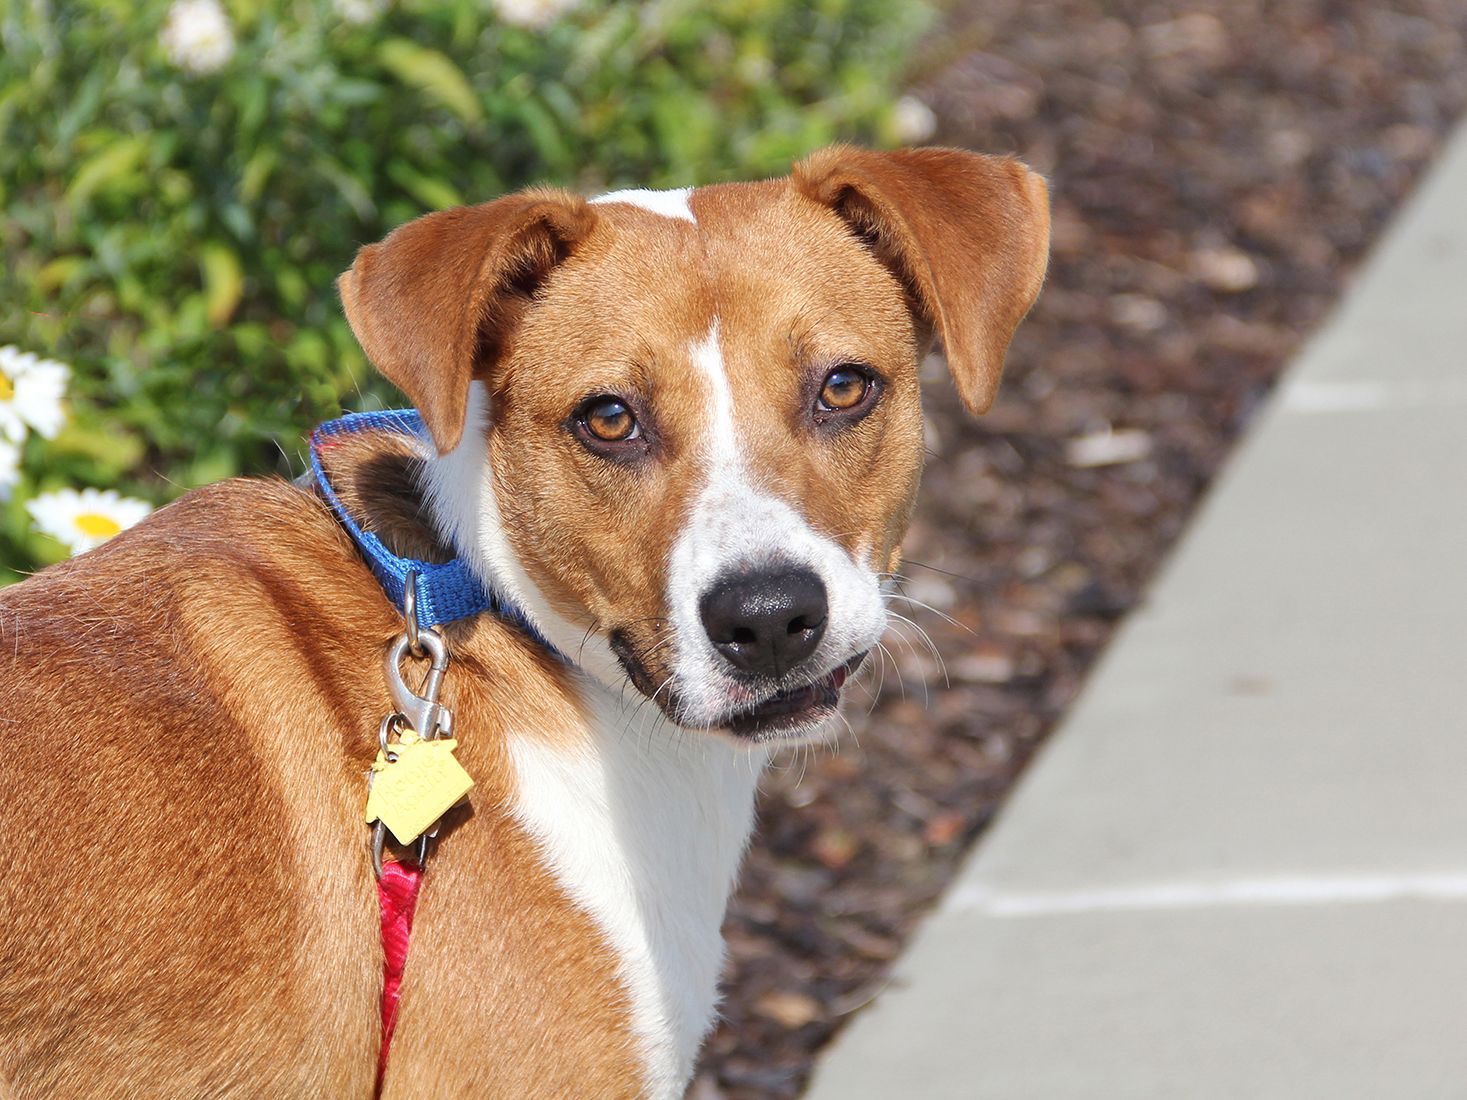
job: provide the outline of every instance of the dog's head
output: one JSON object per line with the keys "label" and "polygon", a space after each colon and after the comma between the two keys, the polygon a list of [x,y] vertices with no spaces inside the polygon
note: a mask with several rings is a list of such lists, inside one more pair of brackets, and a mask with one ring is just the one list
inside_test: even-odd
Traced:
{"label": "dog's head", "polygon": [[362,250],[339,284],[349,321],[367,355],[419,408],[440,454],[428,463],[428,495],[446,536],[500,589],[521,603],[553,642],[603,681],[633,684],[678,724],[760,741],[814,735],[830,723],[845,679],[885,629],[884,580],[895,567],[923,461],[918,364],[932,335],[941,340],[962,403],[977,414],[992,402],[1010,336],[1037,296],[1047,260],[1048,214],[1044,183],[1017,162],[943,148],[876,153],[836,146],[809,157],[785,179],[676,192],[624,192],[593,200],[540,189],[421,218]]}

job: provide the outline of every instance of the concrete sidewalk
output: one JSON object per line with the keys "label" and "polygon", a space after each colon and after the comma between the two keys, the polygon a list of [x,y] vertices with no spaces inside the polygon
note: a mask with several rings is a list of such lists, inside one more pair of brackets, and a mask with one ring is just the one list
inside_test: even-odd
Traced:
{"label": "concrete sidewalk", "polygon": [[1462,131],[1414,198],[1334,319],[1293,367],[1145,604],[1126,624],[1076,706],[901,963],[890,988],[847,1030],[817,1071],[810,1100],[925,1098],[1225,1100],[1467,1097],[1467,131]]}

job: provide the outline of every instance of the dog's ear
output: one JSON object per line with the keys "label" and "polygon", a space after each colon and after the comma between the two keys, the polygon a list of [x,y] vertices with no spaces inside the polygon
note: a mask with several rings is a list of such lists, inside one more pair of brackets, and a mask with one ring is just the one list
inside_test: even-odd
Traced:
{"label": "dog's ear", "polygon": [[470,381],[486,372],[501,353],[505,340],[546,277],[590,232],[596,216],[584,198],[553,189],[517,193],[490,203],[428,214],[395,230],[381,242],[363,247],[337,283],[349,324],[369,360],[408,396],[421,414],[440,453],[454,449],[462,436]]}
{"label": "dog's ear", "polygon": [[1044,180],[1017,161],[947,148],[921,148],[882,153],[835,145],[812,155],[794,167],[791,178],[796,189],[838,213],[902,282],[922,329],[940,338],[962,402],[974,414],[986,411],[995,397],[1008,343],[1038,295],[1047,266],[1049,233],[1048,195]]}

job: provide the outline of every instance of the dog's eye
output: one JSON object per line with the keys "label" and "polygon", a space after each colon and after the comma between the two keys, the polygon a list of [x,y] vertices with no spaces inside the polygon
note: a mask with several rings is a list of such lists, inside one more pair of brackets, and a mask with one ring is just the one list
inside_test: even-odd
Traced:
{"label": "dog's eye", "polygon": [[865,374],[849,367],[842,367],[831,371],[825,377],[819,397],[820,402],[824,408],[831,410],[846,410],[856,407],[865,397],[870,387],[869,379]]}
{"label": "dog's eye", "polygon": [[843,364],[830,370],[824,377],[816,402],[815,413],[817,420],[827,419],[833,414],[849,414],[863,411],[870,406],[877,389],[875,376],[869,369],[857,364]]}
{"label": "dog's eye", "polygon": [[634,415],[624,402],[614,396],[604,395],[592,399],[583,405],[578,416],[578,422],[590,436],[597,440],[610,443],[623,442],[638,438],[640,434],[640,428]]}

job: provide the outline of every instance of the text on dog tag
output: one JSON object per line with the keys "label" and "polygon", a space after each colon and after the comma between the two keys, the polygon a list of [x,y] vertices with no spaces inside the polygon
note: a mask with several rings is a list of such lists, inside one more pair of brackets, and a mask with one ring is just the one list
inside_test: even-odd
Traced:
{"label": "text on dog tag", "polygon": [[458,742],[453,738],[425,741],[412,731],[407,731],[391,749],[396,759],[389,761],[381,751],[373,765],[365,819],[369,823],[381,820],[401,845],[411,844],[469,792],[474,782],[452,754]]}

